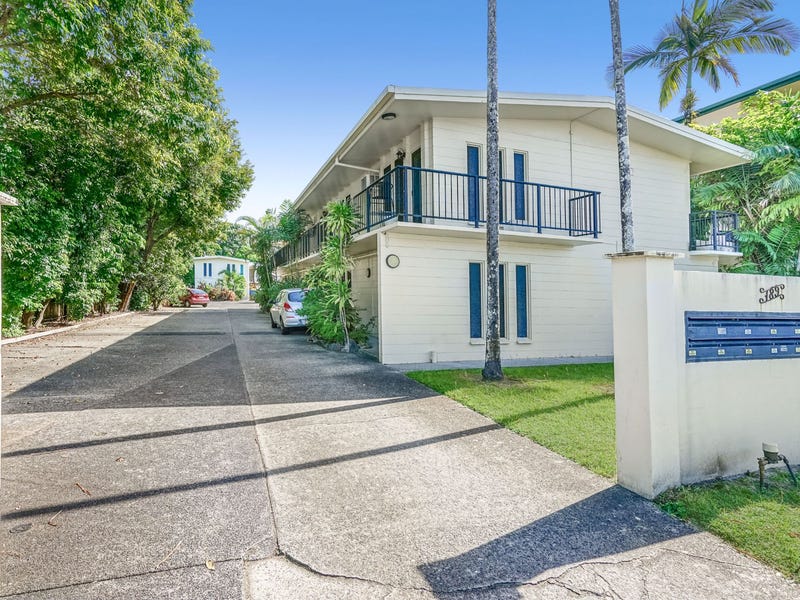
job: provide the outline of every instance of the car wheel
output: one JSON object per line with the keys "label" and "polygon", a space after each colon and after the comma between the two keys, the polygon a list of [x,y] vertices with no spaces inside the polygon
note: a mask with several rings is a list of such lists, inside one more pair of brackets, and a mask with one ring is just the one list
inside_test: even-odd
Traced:
{"label": "car wheel", "polygon": [[207,302],[206,304],[205,302],[203,305],[202,303],[202,307],[204,307],[204,308],[208,306]]}
{"label": "car wheel", "polygon": [[183,303],[183,306],[186,308],[190,308],[191,306],[190,302],[187,300],[186,299]]}
{"label": "car wheel", "polygon": [[274,319],[270,313],[271,328],[272,327],[273,329],[278,327],[279,326],[275,323]]}
{"label": "car wheel", "polygon": [[284,335],[288,335],[290,332],[289,328],[286,327],[284,323],[282,317],[280,323],[281,334]]}

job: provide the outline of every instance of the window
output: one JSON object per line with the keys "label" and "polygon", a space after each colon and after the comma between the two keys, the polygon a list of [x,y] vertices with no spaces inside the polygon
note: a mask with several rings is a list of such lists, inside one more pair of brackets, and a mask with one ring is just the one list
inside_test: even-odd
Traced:
{"label": "window", "polygon": [[306,293],[305,291],[293,291],[288,293],[288,302],[303,302],[305,297]]}
{"label": "window", "polygon": [[240,264],[240,275],[244,275],[244,265],[242,264]]}
{"label": "window", "polygon": [[516,313],[516,318],[517,338],[526,339],[530,337],[528,318],[528,298],[529,278],[527,265],[516,265],[515,270]]}
{"label": "window", "polygon": [[203,277],[206,277],[207,275],[206,271],[207,267],[207,263],[203,263]]}
{"label": "window", "polygon": [[477,263],[469,262],[469,314],[470,338],[474,339],[478,339],[482,337],[482,269],[481,263]]}

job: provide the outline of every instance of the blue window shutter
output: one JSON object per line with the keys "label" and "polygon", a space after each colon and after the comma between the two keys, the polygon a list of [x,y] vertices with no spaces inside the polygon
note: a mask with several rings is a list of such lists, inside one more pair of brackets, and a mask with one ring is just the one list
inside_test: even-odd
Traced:
{"label": "blue window shutter", "polygon": [[469,304],[470,338],[481,338],[482,330],[482,316],[481,293],[482,286],[481,275],[481,263],[469,263]]}
{"label": "blue window shutter", "polygon": [[468,183],[468,220],[474,221],[478,218],[479,196],[480,185],[478,179],[480,167],[479,148],[475,146],[467,146],[467,172],[469,176]]}
{"label": "blue window shutter", "polygon": [[525,186],[523,182],[525,179],[525,158],[524,154],[514,152],[514,194],[515,220],[525,220]]}
{"label": "blue window shutter", "polygon": [[244,273],[244,265],[242,264],[240,264],[240,275],[243,275]]}
{"label": "blue window shutter", "polygon": [[529,338],[528,321],[528,267],[525,265],[516,265],[516,274],[515,278],[516,288],[516,304],[517,338]]}
{"label": "blue window shutter", "polygon": [[499,268],[499,314],[500,336],[502,338],[506,338],[506,314],[505,281],[505,265],[500,263]]}

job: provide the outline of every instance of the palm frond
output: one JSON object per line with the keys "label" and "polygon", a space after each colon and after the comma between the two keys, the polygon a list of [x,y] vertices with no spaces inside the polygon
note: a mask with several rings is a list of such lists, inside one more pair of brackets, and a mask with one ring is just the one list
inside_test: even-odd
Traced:
{"label": "palm frond", "polygon": [[682,86],[686,78],[687,66],[686,61],[680,61],[672,64],[661,70],[660,75],[662,83],[659,98],[659,105],[663,110],[675,96]]}

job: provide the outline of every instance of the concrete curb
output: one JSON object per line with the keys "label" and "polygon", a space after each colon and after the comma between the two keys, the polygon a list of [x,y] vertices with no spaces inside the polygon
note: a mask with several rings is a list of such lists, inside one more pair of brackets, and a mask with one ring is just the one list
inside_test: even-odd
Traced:
{"label": "concrete curb", "polygon": [[91,320],[82,321],[73,325],[63,327],[51,330],[10,338],[0,340],[0,346],[3,346],[16,343],[53,335],[70,331],[92,324],[99,323],[114,319],[137,314],[135,311],[127,311],[112,314]]}

